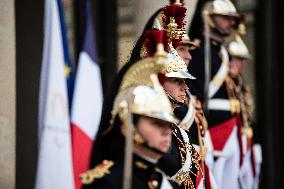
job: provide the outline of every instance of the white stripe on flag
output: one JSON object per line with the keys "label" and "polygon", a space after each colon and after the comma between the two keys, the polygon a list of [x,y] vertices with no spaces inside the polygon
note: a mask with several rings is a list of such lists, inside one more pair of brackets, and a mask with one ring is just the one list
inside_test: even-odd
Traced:
{"label": "white stripe on flag", "polygon": [[91,60],[90,56],[84,51],[80,53],[77,76],[76,78],[74,91],[73,95],[72,110],[71,118],[72,122],[72,142],[73,160],[74,176],[76,189],[78,189],[81,187],[81,183],[79,179],[79,175],[83,172],[87,170],[89,166],[91,154],[94,138],[97,132],[99,125],[101,115],[102,103],[102,91],[100,70],[98,65]]}
{"label": "white stripe on flag", "polygon": [[39,156],[38,162],[36,184],[35,189],[73,189],[74,185],[71,154],[71,147],[70,128],[68,108],[68,102],[67,87],[64,69],[64,55],[61,32],[60,22],[57,3],[57,0],[46,0],[45,5],[45,37],[44,52],[42,65],[41,92],[40,98],[41,97],[45,96],[45,99],[39,99],[40,107],[42,115],[40,115],[39,128],[41,130]]}
{"label": "white stripe on flag", "polygon": [[99,66],[95,63],[93,61],[87,53],[83,51],[80,54],[75,86],[73,95],[72,110],[71,118],[73,123],[79,126],[81,130],[83,130],[91,139],[95,139],[94,138],[98,129],[99,124],[101,115],[102,105],[102,95],[101,76]]}

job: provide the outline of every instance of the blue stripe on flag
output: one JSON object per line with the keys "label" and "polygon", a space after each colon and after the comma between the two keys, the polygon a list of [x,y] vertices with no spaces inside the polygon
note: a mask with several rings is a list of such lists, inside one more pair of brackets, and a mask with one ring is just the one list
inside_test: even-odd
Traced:
{"label": "blue stripe on flag", "polygon": [[63,5],[61,0],[57,0],[58,7],[59,11],[60,21],[62,36],[63,45],[64,53],[65,67],[65,71],[67,83],[68,92],[69,106],[69,111],[71,108],[71,104],[73,95],[74,83],[74,75],[73,70],[72,63],[68,47],[68,43],[67,36],[66,28],[64,16],[64,12]]}
{"label": "blue stripe on flag", "polygon": [[92,6],[92,5],[90,0],[85,0],[85,33],[83,47],[83,51],[84,51],[90,56],[94,63],[97,63],[97,58],[95,41],[94,28],[93,23]]}

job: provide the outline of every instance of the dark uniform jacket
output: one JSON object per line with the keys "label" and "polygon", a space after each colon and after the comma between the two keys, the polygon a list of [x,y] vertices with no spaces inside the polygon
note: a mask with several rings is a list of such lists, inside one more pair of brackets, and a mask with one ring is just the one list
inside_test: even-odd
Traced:
{"label": "dark uniform jacket", "polygon": [[[187,84],[190,89],[190,92],[194,95],[203,103],[204,101],[204,85],[205,77],[204,50],[204,37],[201,38],[200,46],[192,51],[191,50],[192,59],[190,63],[188,68],[191,74],[198,79],[192,80],[187,80]],[[218,41],[211,40],[211,80],[215,75],[220,67],[222,62],[220,48],[221,50],[221,43],[217,42]],[[219,124],[229,119],[233,116],[230,111],[213,110],[209,110],[206,114],[207,119],[209,128]],[[229,99],[227,92],[226,85],[224,81],[219,89],[216,93],[212,98],[225,99]]]}
{"label": "dark uniform jacket", "polygon": [[[182,167],[182,158],[186,158],[186,155],[184,146],[185,144],[183,139],[181,133],[177,127],[178,126],[174,126],[173,131],[174,133],[172,139],[172,143],[170,151],[160,159],[158,164],[159,168],[163,170],[166,174],[170,176],[170,177],[175,175]],[[190,177],[192,181],[194,186],[196,186],[196,178],[197,170],[195,166],[193,164],[191,171]],[[187,133],[189,137],[189,141],[192,142],[192,140],[189,135],[188,133]],[[182,184],[180,188],[185,188]]]}
{"label": "dark uniform jacket", "polygon": [[[134,154],[133,161],[132,184],[132,188],[135,189],[155,189],[155,188],[159,189],[161,186],[162,181],[163,177],[161,172],[157,169],[156,165]],[[123,158],[119,158],[109,169],[109,174],[106,174],[101,178],[96,179],[94,182],[88,185],[84,185],[83,189],[122,189],[123,187]],[[178,184],[172,181],[170,181],[170,185],[171,184],[173,189],[179,188]]]}

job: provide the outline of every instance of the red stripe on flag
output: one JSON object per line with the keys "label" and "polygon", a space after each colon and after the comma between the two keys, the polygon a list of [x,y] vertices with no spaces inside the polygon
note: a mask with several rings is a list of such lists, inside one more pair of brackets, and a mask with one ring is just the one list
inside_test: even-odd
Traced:
{"label": "red stripe on flag", "polygon": [[80,129],[80,127],[73,123],[71,123],[72,144],[72,148],[73,166],[75,182],[76,189],[81,188],[80,174],[85,171],[88,170],[89,166],[91,153],[93,144],[93,140]]}
{"label": "red stripe on flag", "polygon": [[234,126],[238,125],[237,124],[237,120],[236,117],[234,117],[230,119],[229,120],[222,123],[218,125],[211,128],[209,128],[211,138],[214,149],[215,150],[217,150],[222,151],[230,135],[233,130]]}

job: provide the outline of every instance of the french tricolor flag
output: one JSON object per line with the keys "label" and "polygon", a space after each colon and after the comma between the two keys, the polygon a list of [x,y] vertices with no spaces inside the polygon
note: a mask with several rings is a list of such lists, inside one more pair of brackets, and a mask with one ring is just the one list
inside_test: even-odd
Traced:
{"label": "french tricolor flag", "polygon": [[100,68],[96,60],[96,56],[95,39],[94,35],[92,13],[90,0],[85,0],[85,31],[82,51],[80,52],[75,83],[73,97],[71,115],[71,124],[72,146],[72,151],[74,175],[76,189],[81,188],[80,174],[88,169],[90,160],[92,147],[94,142],[94,139],[98,129],[100,120],[103,100],[102,94],[102,90]]}

